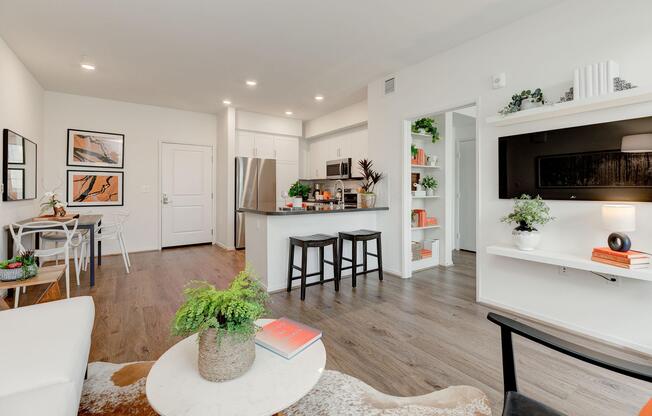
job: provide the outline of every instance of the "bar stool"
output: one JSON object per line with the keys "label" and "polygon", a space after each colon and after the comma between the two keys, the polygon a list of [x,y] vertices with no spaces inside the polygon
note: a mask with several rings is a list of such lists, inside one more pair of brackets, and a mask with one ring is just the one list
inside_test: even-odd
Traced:
{"label": "bar stool", "polygon": [[[342,270],[352,269],[352,287],[356,288],[357,282],[357,274],[367,274],[378,270],[379,280],[383,281],[382,253],[381,232],[361,229],[353,231],[339,232],[339,238],[340,264],[339,262],[340,275]],[[350,259],[343,256],[343,244],[344,240],[352,241],[352,254]],[[361,241],[363,244],[363,265],[357,264],[357,243]],[[378,266],[376,269],[368,270],[368,256],[372,256],[377,258]],[[376,253],[369,253],[367,247],[367,242],[371,240],[376,240]],[[352,266],[342,267],[343,260],[350,262]],[[363,271],[358,273],[357,268],[363,266]]]}
{"label": "bar stool", "polygon": [[[337,247],[338,237],[324,234],[314,234],[316,235],[290,237],[290,241],[288,271],[287,292],[291,292],[292,288],[292,280],[301,279],[301,301],[305,300],[305,295],[306,287],[318,284],[322,285],[327,282],[334,281],[335,291],[339,291],[340,272],[338,266],[341,263],[338,257],[338,251]],[[308,248],[319,248],[319,271],[314,273],[307,274],[307,260]],[[301,259],[301,267],[294,266],[294,257],[295,247],[301,247],[302,252]],[[333,269],[334,278],[330,279],[324,279],[324,263],[331,265]],[[332,261],[324,259],[324,248],[332,244]],[[320,280],[307,285],[306,278],[320,275]],[[293,277],[293,269],[299,270],[301,272],[300,276]]]}

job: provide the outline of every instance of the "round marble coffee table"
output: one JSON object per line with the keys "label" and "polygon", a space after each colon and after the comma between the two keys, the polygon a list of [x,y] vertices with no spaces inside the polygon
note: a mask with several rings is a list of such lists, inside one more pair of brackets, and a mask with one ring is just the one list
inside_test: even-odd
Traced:
{"label": "round marble coffee table", "polygon": [[[203,416],[208,415],[231,416],[269,416],[281,411],[296,402],[308,393],[316,385],[326,365],[326,352],[321,339],[289,360],[256,345],[256,356],[252,368],[243,375],[233,380],[217,383],[206,381],[200,376],[197,366],[198,347],[197,336],[193,335],[176,344],[163,354],[151,369],[146,382],[146,393],[149,403],[156,412],[163,416]],[[272,321],[271,319],[262,319],[256,322],[261,326]]]}

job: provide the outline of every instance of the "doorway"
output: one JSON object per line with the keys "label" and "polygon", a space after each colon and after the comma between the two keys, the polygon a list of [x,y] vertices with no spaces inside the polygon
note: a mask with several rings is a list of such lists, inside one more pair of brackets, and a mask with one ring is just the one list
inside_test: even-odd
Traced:
{"label": "doorway", "polygon": [[212,148],[208,146],[168,143],[161,143],[161,248],[206,243],[211,243],[213,239],[212,216],[213,195],[212,188]]}
{"label": "doorway", "polygon": [[457,250],[476,252],[476,144],[476,128],[475,107],[470,107],[453,112],[453,121],[456,158],[456,181],[455,222],[455,246]]}

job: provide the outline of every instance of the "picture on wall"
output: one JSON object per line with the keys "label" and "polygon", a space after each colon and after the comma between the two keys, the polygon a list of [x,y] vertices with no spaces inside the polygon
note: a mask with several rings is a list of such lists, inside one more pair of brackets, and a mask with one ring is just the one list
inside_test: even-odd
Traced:
{"label": "picture on wall", "polygon": [[119,134],[82,130],[68,129],[67,150],[67,166],[74,166],[104,168],[124,168],[124,134]]}
{"label": "picture on wall", "polygon": [[98,206],[123,206],[124,178],[123,172],[101,171],[85,171],[69,170],[67,173],[67,203],[69,207]]}

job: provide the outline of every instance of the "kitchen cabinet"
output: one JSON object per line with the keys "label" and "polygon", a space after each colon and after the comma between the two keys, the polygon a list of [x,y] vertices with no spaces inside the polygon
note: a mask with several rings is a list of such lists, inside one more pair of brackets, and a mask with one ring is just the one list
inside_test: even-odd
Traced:
{"label": "kitchen cabinet", "polygon": [[280,137],[276,136],[278,137],[274,137],[275,155],[276,160],[280,161],[297,162],[298,164],[299,149],[299,145],[298,138],[292,137]]}
{"label": "kitchen cabinet", "polygon": [[312,178],[325,178],[326,173],[325,169],[327,161],[345,158],[352,158],[352,176],[358,176],[359,172],[358,165],[358,161],[368,157],[368,134],[366,128],[358,128],[345,131],[341,133],[313,140],[309,146],[309,153],[308,157],[309,163],[308,176]]}
{"label": "kitchen cabinet", "polygon": [[276,198],[278,206],[283,206],[284,201],[281,195],[283,191],[288,191],[291,185],[293,184],[298,180],[299,172],[298,162],[276,160],[276,187],[277,193]]}
{"label": "kitchen cabinet", "polygon": [[255,146],[255,157],[260,158],[271,159],[275,159],[275,137],[271,135],[265,134],[254,134],[255,140],[254,139]]}
{"label": "kitchen cabinet", "polygon": [[350,141],[349,139],[350,148],[346,157],[350,157],[352,160],[352,176],[359,176],[360,172],[359,171],[358,162],[362,159],[368,158],[368,133],[366,128],[353,131],[350,135]]}
{"label": "kitchen cabinet", "polygon": [[255,157],[255,137],[253,133],[245,132],[238,132],[237,137],[237,141],[236,146],[237,150],[236,152],[237,156],[244,157]]}
{"label": "kitchen cabinet", "polygon": [[236,137],[236,155],[242,157],[251,157],[280,160],[294,162],[298,163],[299,143],[297,137],[284,137],[261,133],[257,133],[242,131],[238,131]]}

